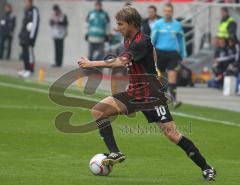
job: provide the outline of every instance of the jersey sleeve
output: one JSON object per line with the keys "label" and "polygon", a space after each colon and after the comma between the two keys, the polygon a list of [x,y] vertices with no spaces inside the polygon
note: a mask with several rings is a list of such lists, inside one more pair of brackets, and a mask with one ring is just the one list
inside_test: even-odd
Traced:
{"label": "jersey sleeve", "polygon": [[139,62],[148,55],[149,52],[153,52],[153,47],[151,41],[152,40],[148,37],[146,38],[142,38],[139,42],[135,41],[134,42],[131,47],[130,47],[128,51],[130,56],[132,59],[132,61],[137,63]]}

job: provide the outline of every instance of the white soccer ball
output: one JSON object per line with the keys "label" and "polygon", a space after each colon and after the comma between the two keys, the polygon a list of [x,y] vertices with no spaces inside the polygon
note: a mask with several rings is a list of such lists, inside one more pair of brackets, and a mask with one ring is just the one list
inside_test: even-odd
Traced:
{"label": "white soccer ball", "polygon": [[108,165],[109,166],[102,165],[101,161],[107,157],[107,156],[103,154],[95,154],[97,155],[93,156],[89,163],[89,165],[91,172],[95,175],[97,175],[106,176],[110,174],[112,170],[112,166]]}

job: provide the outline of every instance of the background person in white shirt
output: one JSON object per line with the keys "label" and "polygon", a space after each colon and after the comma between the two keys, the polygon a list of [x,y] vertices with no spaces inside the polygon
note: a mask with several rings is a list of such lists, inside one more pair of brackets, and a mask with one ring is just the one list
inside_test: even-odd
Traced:
{"label": "background person in white shirt", "polygon": [[55,56],[55,65],[54,63],[53,67],[58,67],[62,66],[63,57],[64,49],[64,39],[67,35],[68,20],[66,15],[62,13],[62,12],[59,6],[58,5],[54,5],[53,8],[53,13],[52,17],[50,21],[50,25],[52,29],[52,35],[54,40]]}

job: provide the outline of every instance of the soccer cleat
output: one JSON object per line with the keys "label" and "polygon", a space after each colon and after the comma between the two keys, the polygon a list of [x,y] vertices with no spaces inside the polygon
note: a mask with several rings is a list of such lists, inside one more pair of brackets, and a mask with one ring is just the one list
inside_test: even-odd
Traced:
{"label": "soccer cleat", "polygon": [[215,169],[212,167],[209,169],[207,169],[203,171],[203,178],[207,181],[214,181],[217,174]]}
{"label": "soccer cleat", "polygon": [[102,162],[103,165],[112,165],[110,166],[117,164],[115,163],[120,163],[124,161],[126,158],[126,157],[123,153],[119,152],[114,152],[110,153],[108,156],[107,154],[107,158],[105,158]]}

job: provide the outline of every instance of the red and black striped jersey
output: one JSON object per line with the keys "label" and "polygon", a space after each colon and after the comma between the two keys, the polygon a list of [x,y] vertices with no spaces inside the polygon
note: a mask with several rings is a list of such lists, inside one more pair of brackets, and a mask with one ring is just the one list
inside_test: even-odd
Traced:
{"label": "red and black striped jersey", "polygon": [[127,91],[129,96],[133,97],[137,100],[144,99],[145,97],[149,97],[150,91],[151,79],[156,79],[156,74],[157,74],[154,60],[153,49],[153,45],[152,45],[150,37],[140,32],[138,33],[137,33],[134,39],[130,42],[126,40],[124,42],[125,51],[124,53],[128,55],[131,59],[131,63],[128,66],[129,81],[129,85]]}

